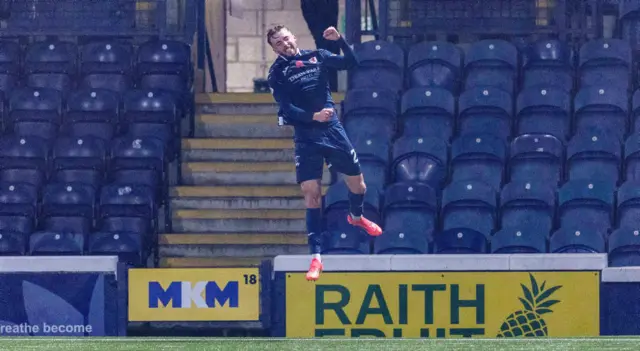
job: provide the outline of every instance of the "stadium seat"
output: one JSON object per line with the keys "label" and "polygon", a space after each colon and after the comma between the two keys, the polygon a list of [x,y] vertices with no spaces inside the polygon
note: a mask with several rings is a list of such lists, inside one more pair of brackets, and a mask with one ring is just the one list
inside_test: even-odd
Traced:
{"label": "stadium seat", "polygon": [[636,52],[640,49],[640,3],[633,1],[618,1],[618,15],[617,22],[620,33],[620,38],[630,44],[632,50]]}
{"label": "stadium seat", "polygon": [[355,151],[355,158],[359,161],[362,173],[367,175],[366,185],[374,186],[380,189],[384,189],[387,182],[387,177],[391,147],[389,143],[382,139],[361,137],[351,140]]}
{"label": "stadium seat", "polygon": [[131,137],[122,137],[112,141],[111,154],[110,177],[116,184],[134,184],[146,186],[155,191],[160,191],[159,186],[163,180],[165,169],[164,146],[160,140],[153,138],[140,139]]}
{"label": "stadium seat", "polygon": [[617,192],[617,202],[616,221],[617,227],[640,228],[640,181],[635,180],[633,181],[627,181],[620,186]]}
{"label": "stadium seat", "polygon": [[105,89],[122,94],[132,86],[131,75],[131,70],[133,59],[133,50],[130,45],[121,43],[114,40],[88,43],[81,48],[80,55],[80,71],[82,86],[89,89]]}
{"label": "stadium seat", "polygon": [[23,88],[17,90],[11,94],[9,102],[8,125],[4,128],[19,136],[36,136],[48,140],[54,139],[57,135],[61,124],[62,108],[62,102],[60,94],[56,91],[52,89],[28,88]]}
{"label": "stadium seat", "polygon": [[483,235],[488,238],[495,228],[497,215],[497,200],[496,191],[490,186],[480,181],[474,180],[467,181],[458,181],[450,184],[443,190],[441,217],[444,231],[453,230],[466,229],[474,231]]}
{"label": "stadium seat", "polygon": [[23,255],[27,252],[26,249],[28,238],[29,237],[21,233],[0,230],[0,256],[16,256]]}
{"label": "stadium seat", "polygon": [[374,252],[378,254],[424,254],[429,252],[429,243],[433,237],[433,233],[436,228],[438,208],[437,201],[438,197],[435,189],[427,185],[419,183],[404,182],[390,185],[385,191],[384,212],[384,234],[376,238],[374,244]]}
{"label": "stadium seat", "polygon": [[49,149],[44,139],[33,137],[3,136],[0,140],[0,182],[17,183],[27,183],[39,188],[46,178],[47,167],[49,160]]}
{"label": "stadium seat", "polygon": [[436,137],[427,137],[403,136],[396,140],[393,146],[393,162],[391,167],[394,182],[418,182],[425,183],[436,189],[441,189],[448,176],[448,146],[445,141]]}
{"label": "stadium seat", "polygon": [[505,163],[506,153],[506,148],[503,141],[498,137],[491,135],[484,134],[474,135],[469,134],[458,138],[452,143],[451,154],[451,182],[474,180],[482,181],[496,189],[500,189],[503,177],[503,167]]}
{"label": "stadium seat", "polygon": [[74,43],[62,41],[45,41],[41,42],[35,42],[28,47],[25,54],[24,67],[27,86],[40,89],[45,88],[57,90],[63,96],[72,89],[72,84],[77,65],[77,49]]}
{"label": "stadium seat", "polygon": [[118,256],[120,262],[122,262],[132,267],[145,267],[144,260],[142,234],[138,233],[123,232],[117,233],[97,232],[89,235],[88,240],[88,250],[91,255],[97,255]]}
{"label": "stadium seat", "polygon": [[106,156],[107,154],[103,140],[97,138],[85,137],[79,137],[75,138],[60,138],[56,140],[53,149],[53,162],[52,166],[51,179],[56,182],[69,183],[80,183],[90,185],[97,190],[101,185],[105,175],[106,169]]}
{"label": "stadium seat", "polygon": [[513,228],[532,229],[536,234],[548,237],[553,227],[555,217],[556,191],[555,186],[549,183],[537,181],[529,182],[519,181],[521,182],[513,182],[505,185],[500,194],[500,206],[501,228]]}
{"label": "stadium seat", "polygon": [[[323,253],[328,254],[370,254],[369,248],[370,244],[369,236],[361,229],[350,225],[346,220],[349,213],[348,189],[344,181],[339,181],[329,187],[325,196],[323,209],[325,225],[323,248]],[[373,186],[369,186],[365,195],[363,216],[377,223],[381,223],[380,208],[380,189]]]}
{"label": "stadium seat", "polygon": [[539,253],[547,253],[547,239],[548,235],[543,234],[523,224],[511,226],[504,227],[493,235],[490,242],[491,249],[491,253],[498,254],[516,254]]}
{"label": "stadium seat", "polygon": [[79,233],[73,233],[69,232],[63,233],[58,232],[41,231],[32,234],[29,239],[29,254],[32,255],[54,256],[69,255],[82,255],[84,251],[84,236]]}
{"label": "stadium seat", "polygon": [[611,233],[608,238],[608,258],[610,267],[635,267],[640,266],[640,230],[634,227],[624,227],[616,230]]}
{"label": "stadium seat", "polygon": [[629,43],[619,39],[596,39],[588,42],[582,45],[579,52],[579,68],[580,88],[592,87],[605,88],[627,92],[630,89],[632,61],[632,55],[631,48]]}
{"label": "stadium seat", "polygon": [[22,249],[20,252],[24,252],[26,248],[27,236],[34,231],[38,209],[38,197],[37,188],[29,184],[15,182],[17,183],[0,183],[0,234],[4,236],[4,243],[0,243],[0,246],[4,245],[8,245],[7,250],[12,247],[16,249],[16,244],[21,245]]}
{"label": "stadium seat", "polygon": [[552,234],[549,243],[549,253],[605,253],[605,237],[597,230],[586,227],[579,230],[573,229],[568,229],[560,228]]}
{"label": "stadium seat", "polygon": [[171,160],[175,153],[176,149],[175,143],[178,138],[178,117],[176,99],[170,94],[162,91],[140,90],[130,90],[125,93],[123,97],[123,106],[121,119],[127,134],[130,136],[140,138],[156,138],[162,141],[166,147],[167,155]]}
{"label": "stadium seat", "polygon": [[119,107],[120,99],[117,93],[108,90],[100,89],[88,89],[84,90],[78,90],[71,93],[67,100],[63,129],[67,135],[75,137],[93,137],[102,139],[106,142],[111,140],[118,129],[119,115]]}
{"label": "stadium seat", "polygon": [[632,99],[632,107],[630,119],[630,133],[632,134],[636,133],[640,133],[640,88],[634,92]]}
{"label": "stadium seat", "polygon": [[607,182],[617,185],[620,177],[620,173],[622,154],[622,147],[617,137],[597,131],[590,132],[583,131],[575,135],[570,141],[567,148],[566,162],[567,180],[589,180]]}
{"label": "stadium seat", "polygon": [[465,56],[465,90],[477,87],[486,87],[488,86],[500,88],[510,94],[514,94],[515,84],[517,80],[518,64],[518,49],[512,44],[503,40],[488,39],[472,43]]}
{"label": "stadium seat", "polygon": [[21,64],[20,59],[21,54],[19,44],[11,41],[0,41],[0,91],[4,93],[6,97],[12,92],[18,83],[20,75],[20,68]]}
{"label": "stadium seat", "polygon": [[458,94],[460,85],[462,78],[463,53],[461,49],[454,44],[446,42],[422,42],[411,47],[408,52],[407,58],[408,76],[409,86],[414,88],[419,87],[440,88],[448,90],[452,94]]}
{"label": "stadium seat", "polygon": [[347,91],[343,105],[342,118],[345,130],[350,138],[361,136],[373,137],[390,141],[396,133],[396,125],[398,97],[397,94],[388,90],[375,90],[354,89]]}
{"label": "stadium seat", "polygon": [[408,90],[402,95],[401,112],[399,124],[402,136],[436,136],[448,141],[452,138],[455,123],[456,107],[456,99],[452,93],[442,88],[413,88]]}
{"label": "stadium seat", "polygon": [[515,129],[517,135],[528,134],[547,134],[552,135],[562,141],[566,141],[571,134],[570,126],[571,120],[571,97],[569,93],[557,87],[534,87],[525,89],[518,95],[516,108]]}
{"label": "stadium seat", "polygon": [[358,58],[358,66],[352,70],[349,81],[349,89],[377,89],[382,87],[398,93],[403,87],[403,74],[405,66],[405,58],[404,52],[401,47],[392,42],[380,40],[381,41],[369,41],[355,45],[355,52]]}
{"label": "stadium seat", "polygon": [[567,181],[559,190],[558,197],[559,219],[560,227],[570,230],[576,229],[589,228],[596,230],[600,233],[606,233],[612,227],[614,200],[614,188],[613,184],[606,182],[597,182],[585,180]]}
{"label": "stadium seat", "polygon": [[43,200],[40,220],[42,223],[41,227],[46,231],[54,233],[63,233],[86,234],[90,233],[92,229],[96,205],[96,191],[89,185],[78,183],[50,183],[43,189]]}
{"label": "stadium seat", "polygon": [[507,167],[508,178],[510,182],[519,181],[535,181],[548,182],[554,185],[560,183],[563,178],[564,173],[563,168],[564,151],[562,143],[555,137],[551,135],[547,135],[525,134],[518,137],[511,142],[510,149],[510,156]]}
{"label": "stadium seat", "polygon": [[511,135],[512,112],[513,108],[512,103],[512,98],[510,94],[498,88],[490,87],[476,87],[465,91],[460,96],[458,102],[458,114],[457,127],[458,135],[475,134],[489,134],[497,136],[506,141]]}
{"label": "stadium seat", "polygon": [[596,128],[604,130],[617,136],[620,140],[624,140],[628,129],[628,95],[626,91],[617,89],[607,88],[601,88],[594,86],[579,90],[574,100],[574,115],[575,133],[585,130]]}
{"label": "stadium seat", "polygon": [[546,39],[537,41],[528,46],[523,56],[523,73],[522,88],[526,90],[528,88],[536,88],[538,91],[540,87],[560,89],[568,93],[573,92],[574,68],[574,53],[570,46],[565,42],[558,40],[552,40]]}
{"label": "stadium seat", "polygon": [[458,229],[446,230],[441,233],[435,235],[433,246],[433,253],[438,254],[479,254],[488,253],[489,247],[487,239],[483,234],[471,229],[464,229]]}

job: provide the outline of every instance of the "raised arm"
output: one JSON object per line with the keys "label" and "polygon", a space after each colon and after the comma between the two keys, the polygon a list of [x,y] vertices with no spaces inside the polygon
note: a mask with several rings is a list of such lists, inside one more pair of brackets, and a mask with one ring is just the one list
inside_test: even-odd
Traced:
{"label": "raised arm", "polygon": [[330,40],[337,41],[343,53],[343,56],[334,54],[322,49],[324,57],[325,55],[324,62],[327,66],[335,68],[339,70],[348,70],[358,65],[358,59],[353,49],[349,46],[344,37],[340,35],[335,28],[331,27],[324,31],[324,35],[325,39]]}
{"label": "raised arm", "polygon": [[268,82],[272,91],[272,94],[276,102],[278,103],[280,112],[284,114],[288,118],[303,122],[312,122],[314,112],[306,111],[292,104],[291,100],[278,74],[273,69],[269,71]]}

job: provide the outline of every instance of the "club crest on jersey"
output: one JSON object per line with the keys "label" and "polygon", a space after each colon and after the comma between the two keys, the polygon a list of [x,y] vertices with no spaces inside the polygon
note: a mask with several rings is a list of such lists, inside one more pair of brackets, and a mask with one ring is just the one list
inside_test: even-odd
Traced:
{"label": "club crest on jersey", "polygon": [[318,62],[316,57],[311,57],[309,60],[310,63],[316,64]]}

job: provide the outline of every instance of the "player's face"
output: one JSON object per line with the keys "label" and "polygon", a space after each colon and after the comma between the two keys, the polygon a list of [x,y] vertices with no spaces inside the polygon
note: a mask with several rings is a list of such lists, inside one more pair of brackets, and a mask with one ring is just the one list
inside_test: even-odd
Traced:
{"label": "player's face", "polygon": [[284,56],[293,56],[297,53],[298,49],[296,39],[294,35],[287,29],[283,29],[271,37],[271,44],[274,51],[276,54]]}

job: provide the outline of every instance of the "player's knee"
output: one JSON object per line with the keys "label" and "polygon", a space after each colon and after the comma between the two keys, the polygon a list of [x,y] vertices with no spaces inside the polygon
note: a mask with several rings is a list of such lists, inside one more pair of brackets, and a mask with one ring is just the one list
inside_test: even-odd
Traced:
{"label": "player's knee", "polygon": [[306,208],[319,208],[321,205],[322,194],[321,193],[321,187],[319,182],[305,182],[301,184],[302,193],[304,197]]}
{"label": "player's knee", "polygon": [[350,191],[355,194],[364,194],[366,191],[366,185],[363,177],[360,175],[361,176],[349,177],[348,177],[346,181]]}
{"label": "player's knee", "polygon": [[357,194],[362,194],[366,193],[366,185],[364,181],[365,180],[362,180],[356,183],[356,184],[353,192]]}

